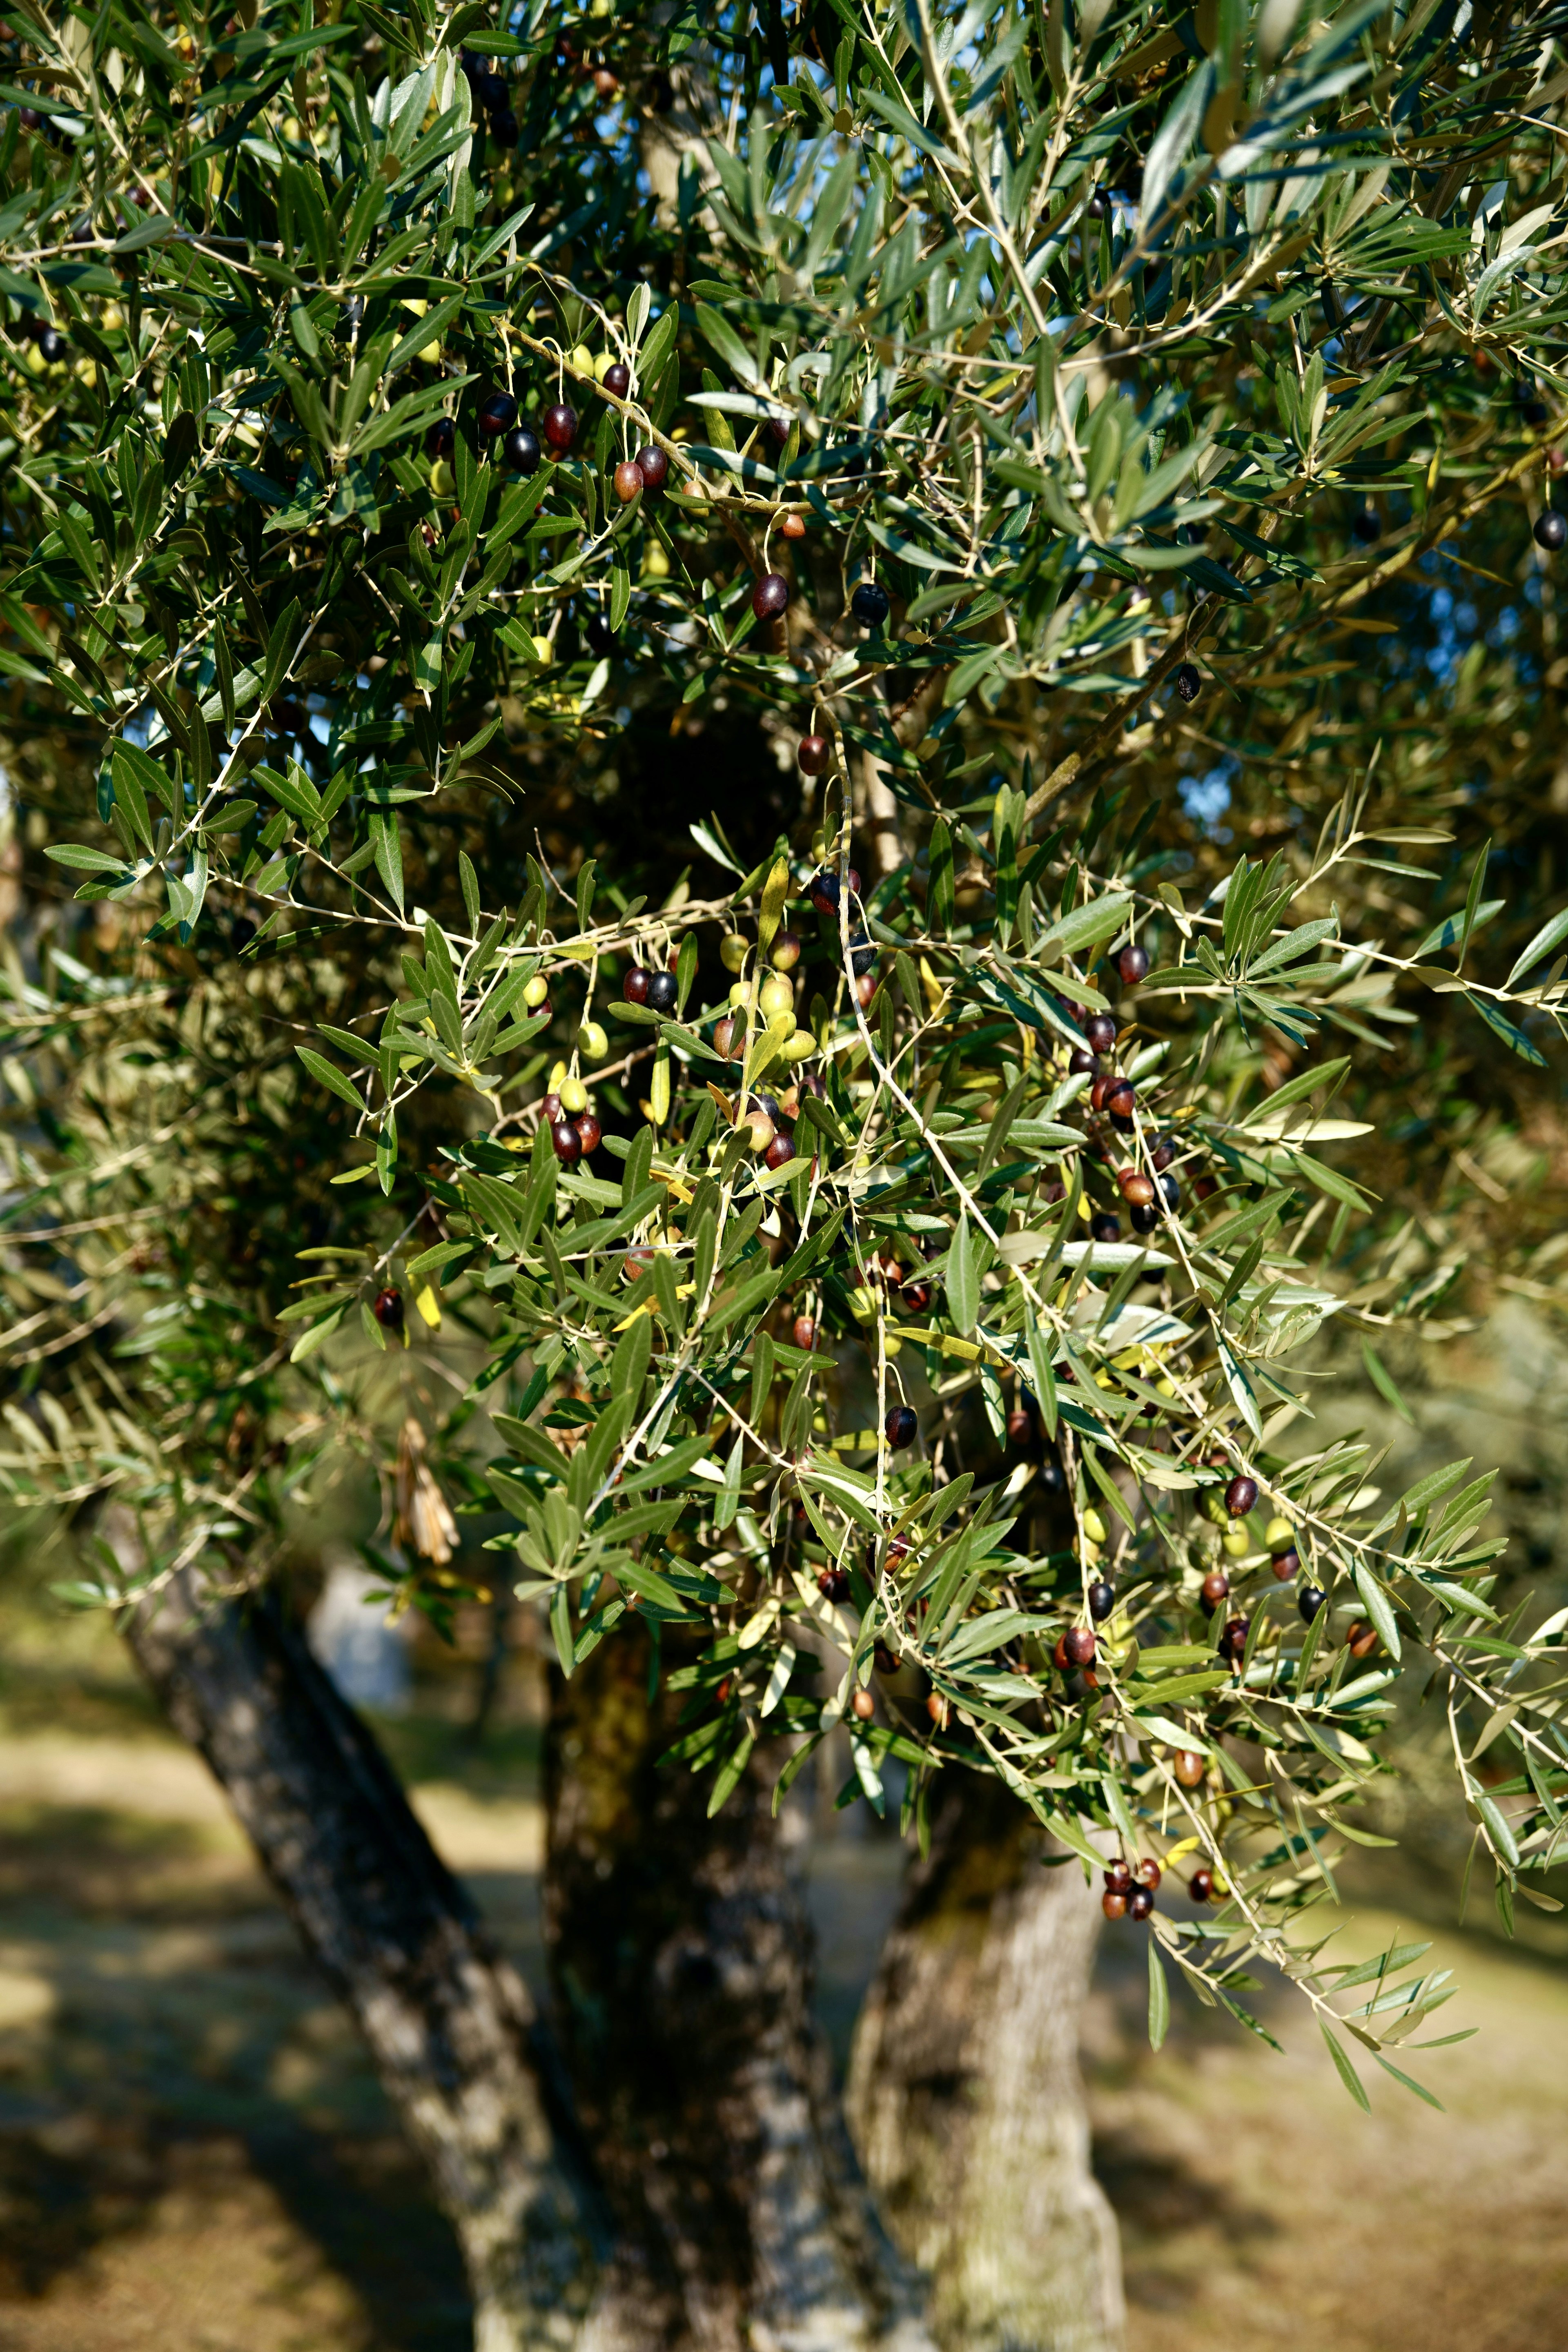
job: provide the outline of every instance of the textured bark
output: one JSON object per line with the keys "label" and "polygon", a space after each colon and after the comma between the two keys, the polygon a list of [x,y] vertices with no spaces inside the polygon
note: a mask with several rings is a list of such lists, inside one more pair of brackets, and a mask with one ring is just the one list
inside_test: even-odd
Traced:
{"label": "textured bark", "polygon": [[932,2278],[932,2325],[950,2352],[1118,2352],[1124,2322],[1115,2219],[1089,2168],[1088,2126],[1078,2065],[1078,2028],[1093,1953],[1099,1912],[1076,1861],[1047,1868],[1046,1840],[1022,1807],[1002,1788],[960,1773],[944,1775],[933,1805],[930,1859],[915,1866],[858,2026],[846,2104],[856,2145],[895,2240]]}
{"label": "textured bark", "polygon": [[475,2295],[477,2352],[571,2347],[571,2352],[628,2352],[643,2344],[634,2282],[610,2254],[610,2218],[576,2144],[552,2056],[521,1979],[486,1940],[468,1897],[437,1856],[378,1748],[269,1596],[247,1605],[205,1603],[186,1576],[137,1612],[129,1643],[175,1729],[202,1753],[221,1783],[308,1948],[352,2010],[458,2234]]}
{"label": "textured bark", "polygon": [[619,1633],[554,1691],[550,1738],[546,1926],[565,2054],[584,2125],[626,2234],[661,2250],[649,2288],[644,2342],[650,2351],[689,2338],[705,2352],[849,2352],[849,2347],[929,2347],[917,2292],[879,2230],[853,2165],[810,2007],[810,1931],[774,1837],[769,1781],[753,1768],[713,1822],[706,1819],[707,1780],[656,1761],[675,1735],[676,1705],[664,1696],[650,1707],[646,1640]]}

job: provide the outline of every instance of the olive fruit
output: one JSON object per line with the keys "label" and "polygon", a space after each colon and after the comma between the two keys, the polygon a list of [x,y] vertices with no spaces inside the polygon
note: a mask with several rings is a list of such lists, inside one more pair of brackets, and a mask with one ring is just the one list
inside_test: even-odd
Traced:
{"label": "olive fruit", "polygon": [[855,617],[868,627],[881,627],[886,622],[890,613],[890,602],[885,590],[874,581],[864,581],[858,585],[851,597],[850,609]]}
{"label": "olive fruit", "polygon": [[606,101],[615,97],[619,89],[618,78],[608,67],[602,66],[595,71],[593,78],[595,91],[601,100]]}
{"label": "olive fruit", "polygon": [[651,975],[641,967],[632,967],[626,975],[623,983],[623,999],[629,1003],[641,1006],[647,1003],[649,996]]}
{"label": "olive fruit", "polygon": [[721,939],[720,950],[721,961],[727,971],[736,974],[743,970],[749,952],[748,943],[742,935],[736,932],[729,932]]}
{"label": "olive fruit", "polygon": [[67,337],[57,328],[47,327],[37,336],[37,347],[43,360],[50,365],[64,362],[69,348]]}
{"label": "olive fruit", "polygon": [[1131,1208],[1130,1221],[1134,1232],[1140,1234],[1146,1234],[1154,1231],[1159,1222],[1162,1212],[1157,1204],[1136,1204]]}
{"label": "olive fruit", "polygon": [[776,934],[770,954],[770,962],[776,971],[788,972],[798,963],[802,950],[802,943],[798,935],[792,930],[784,929]]}
{"label": "olive fruit", "polygon": [[537,436],[526,426],[517,426],[507,434],[502,446],[502,453],[506,463],[514,471],[530,477],[536,472],[541,459],[541,448]]}
{"label": "olive fruit", "polygon": [[1098,1243],[1106,1244],[1117,1242],[1121,1236],[1120,1220],[1110,1213],[1100,1213],[1091,1217],[1090,1231],[1092,1240]]}
{"label": "olive fruit", "polygon": [[775,619],[786,611],[789,601],[789,585],[783,574],[769,572],[761,576],[755,583],[751,600],[752,612],[759,620]]}
{"label": "olive fruit", "polygon": [[444,417],[436,421],[430,427],[426,437],[426,448],[427,456],[439,460],[449,460],[455,452],[455,425],[450,418]]}
{"label": "olive fruit", "polygon": [[575,1125],[583,1155],[587,1156],[596,1150],[602,1141],[603,1132],[601,1123],[592,1112],[584,1112],[575,1119]]}
{"label": "olive fruit", "polygon": [[1245,1616],[1237,1615],[1227,1620],[1221,1635],[1219,1646],[1221,1655],[1233,1662],[1239,1662],[1244,1654],[1250,1627],[1249,1622]]}
{"label": "olive fruit", "polygon": [[1352,518],[1351,527],[1352,535],[1360,543],[1368,544],[1374,542],[1380,535],[1380,524],[1378,515],[1373,508],[1367,506],[1358,510]]}
{"label": "olive fruit", "polygon": [[735,1016],[724,1015],[715,1024],[712,1036],[713,1052],[722,1060],[727,1061],[735,1057],[743,1049],[744,1029],[742,1023]]}
{"label": "olive fruit", "polygon": [[505,149],[516,149],[520,137],[520,126],[515,112],[508,106],[491,115],[489,125],[490,135]]}
{"label": "olive fruit", "polygon": [[802,772],[815,777],[825,773],[832,761],[832,747],[827,738],[812,732],[803,737],[797,747],[797,761]]}
{"label": "olive fruit", "polygon": [[1170,1168],[1177,1154],[1178,1146],[1174,1139],[1169,1134],[1163,1134],[1157,1138],[1150,1154],[1151,1163],[1156,1171],[1162,1172]]}
{"label": "olive fruit", "polygon": [[1155,1187],[1152,1178],[1131,1166],[1118,1170],[1116,1181],[1122,1198],[1131,1204],[1150,1204],[1155,1199]]}
{"label": "olive fruit", "polygon": [[875,1716],[875,1699],[869,1689],[857,1686],[851,1700],[852,1712],[859,1721],[869,1721]]}
{"label": "olive fruit", "polygon": [[527,980],[522,992],[522,1000],[525,1007],[531,1012],[536,1012],[548,1002],[549,983],[544,974],[536,971]]}
{"label": "olive fruit", "polygon": [[1097,1652],[1096,1636],[1089,1628],[1073,1626],[1063,1637],[1063,1647],[1068,1661],[1075,1667],[1082,1668],[1093,1664]]}
{"label": "olive fruit", "polygon": [[782,516],[779,526],[782,536],[793,540],[798,540],[805,536],[806,525],[803,517],[797,510],[790,509]]}
{"label": "olive fruit", "polygon": [[1226,1511],[1234,1517],[1244,1517],[1252,1510],[1257,1501],[1258,1490],[1255,1480],[1243,1473],[1233,1478],[1226,1488],[1225,1500]]}
{"label": "olive fruit", "polygon": [[797,1348],[809,1352],[814,1349],[816,1333],[816,1325],[810,1316],[802,1315],[795,1318],[792,1328],[793,1344]]}
{"label": "olive fruit", "polygon": [[545,411],[543,417],[544,436],[552,450],[561,456],[570,449],[575,437],[578,421],[575,410],[568,404],[562,402],[552,405]]}
{"label": "olive fruit", "polygon": [[617,499],[624,504],[628,504],[640,494],[645,486],[643,474],[635,460],[624,459],[614,468],[613,484]]}
{"label": "olive fruit", "polygon": [[772,1171],[775,1171],[790,1162],[795,1155],[794,1143],[787,1136],[776,1133],[767,1146],[763,1155],[766,1166]]}
{"label": "olive fruit", "polygon": [[1111,216],[1111,205],[1109,195],[1102,190],[1097,189],[1089,198],[1086,210],[1089,216],[1098,222],[1108,221]]}
{"label": "olive fruit", "polygon": [[587,618],[584,627],[584,635],[590,650],[596,656],[607,657],[615,652],[618,643],[617,635],[602,614],[595,611]]}
{"label": "olive fruit", "polygon": [[914,1440],[918,1432],[918,1417],[913,1408],[904,1404],[893,1406],[887,1413],[884,1427],[889,1444],[895,1450],[906,1449]]}
{"label": "olive fruit", "polygon": [[1203,1601],[1211,1609],[1216,1607],[1228,1597],[1230,1590],[1229,1577],[1222,1570],[1215,1570],[1205,1577],[1201,1589]]}
{"label": "olive fruit", "polygon": [[1097,1074],[1099,1070],[1099,1058],[1085,1047],[1078,1047],[1071,1051],[1068,1060],[1068,1070],[1070,1075],[1089,1075]]}
{"label": "olive fruit", "polygon": [[650,493],[661,489],[668,477],[668,460],[663,448],[649,445],[636,452],[636,461],[643,476],[646,488]]}
{"label": "olive fruit", "polygon": [[1084,1034],[1090,1049],[1097,1055],[1108,1054],[1114,1046],[1117,1032],[1117,1024],[1110,1013],[1100,1013],[1091,1016],[1084,1025]]}
{"label": "olive fruit", "polygon": [[1182,1198],[1180,1186],[1173,1175],[1165,1172],[1159,1179],[1160,1192],[1166,1209],[1173,1212],[1180,1206]]}
{"label": "olive fruit", "polygon": [[1314,1621],[1324,1602],[1325,1595],[1322,1589],[1308,1583],[1299,1589],[1297,1599],[1298,1610],[1304,1622],[1310,1624]]}
{"label": "olive fruit", "polygon": [[809,901],[820,914],[831,917],[837,912],[840,897],[840,883],[837,874],[824,867],[812,877],[807,889]]}
{"label": "olive fruit", "polygon": [[479,432],[486,436],[496,436],[507,433],[515,423],[517,415],[517,402],[510,394],[499,392],[490,395],[480,407],[477,420]]}
{"label": "olive fruit", "polygon": [[1103,1873],[1104,1882],[1108,1890],[1125,1894],[1133,1883],[1132,1870],[1124,1860],[1118,1858],[1107,1865]]}
{"label": "olive fruit", "polygon": [[552,1121],[551,1131],[552,1146],[558,1160],[567,1168],[575,1167],[582,1157],[583,1144],[576,1126],[564,1116]]}
{"label": "olive fruit", "polygon": [[1155,1907],[1153,1893],[1146,1886],[1139,1885],[1134,1887],[1127,1898],[1127,1914],[1134,1921],[1142,1922],[1147,1918]]}
{"label": "olive fruit", "polygon": [[1107,1581],[1099,1580],[1089,1586],[1088,1595],[1088,1604],[1091,1617],[1098,1622],[1103,1622],[1113,1612],[1116,1599],[1114,1587]]}
{"label": "olive fruit", "polygon": [[838,1603],[848,1599],[850,1592],[850,1579],[847,1570],[837,1567],[827,1567],[819,1572],[817,1579],[818,1589],[830,1602]]}
{"label": "olive fruit", "polygon": [[372,1313],[376,1322],[382,1328],[391,1331],[399,1331],[404,1328],[405,1315],[404,1302],[400,1291],[393,1286],[386,1286],[377,1294],[373,1303]]}
{"label": "olive fruit", "polygon": [[1183,704],[1191,705],[1197,698],[1201,689],[1201,677],[1195,667],[1190,663],[1184,663],[1175,669],[1173,681],[1176,692]]}
{"label": "olive fruit", "polygon": [[561,1081],[556,1092],[561,1108],[566,1114],[574,1118],[587,1108],[588,1099],[585,1087],[580,1078],[569,1076]]}
{"label": "olive fruit", "polygon": [[1192,1872],[1188,1881],[1188,1892],[1190,1898],[1195,1902],[1204,1903],[1212,1899],[1215,1890],[1214,1874],[1208,1867],[1200,1865]]}
{"label": "olive fruit", "polygon": [[1009,1412],[1006,1421],[1006,1437],[1009,1444],[1021,1447],[1032,1444],[1036,1434],[1036,1427],[1033,1414],[1026,1408],[1017,1407]]}
{"label": "olive fruit", "polygon": [[678,997],[678,985],[675,974],[668,971],[657,971],[649,974],[646,1001],[649,1008],[661,1015],[668,1016],[675,1012]]}
{"label": "olive fruit", "polygon": [[1128,1897],[1123,1892],[1108,1889],[1101,1896],[1101,1905],[1104,1916],[1110,1920],[1118,1920],[1127,1916]]}
{"label": "olive fruit", "polygon": [[505,80],[488,68],[476,68],[468,77],[476,99],[488,111],[495,112],[507,104],[508,91]]}
{"label": "olive fruit", "polygon": [[1176,1753],[1173,1768],[1175,1779],[1182,1787],[1192,1790],[1201,1784],[1206,1771],[1206,1759],[1199,1751],[1183,1750]]}
{"label": "olive fruit", "polygon": [[1149,969],[1149,958],[1146,950],[1139,944],[1130,942],[1121,949],[1116,959],[1117,968],[1123,983],[1134,986],[1145,977]]}
{"label": "olive fruit", "polygon": [[1373,1654],[1378,1646],[1378,1637],[1374,1629],[1362,1620],[1356,1620],[1346,1629],[1346,1644],[1352,1655],[1359,1660]]}
{"label": "olive fruit", "polygon": [[1555,552],[1561,551],[1568,540],[1568,520],[1556,510],[1547,509],[1538,519],[1532,530],[1535,542],[1545,551]]}
{"label": "olive fruit", "polygon": [[1138,1884],[1152,1892],[1158,1889],[1162,1880],[1163,1873],[1160,1864],[1152,1858],[1145,1857],[1139,1860],[1134,1868],[1133,1876]]}
{"label": "olive fruit", "polygon": [[1131,1082],[1124,1078],[1115,1078],[1108,1087],[1103,1098],[1103,1108],[1115,1123],[1125,1125],[1131,1123],[1136,1105],[1136,1092]]}
{"label": "olive fruit", "polygon": [[625,400],[630,389],[630,371],[623,362],[616,362],[605,369],[602,381],[604,391],[617,400]]}

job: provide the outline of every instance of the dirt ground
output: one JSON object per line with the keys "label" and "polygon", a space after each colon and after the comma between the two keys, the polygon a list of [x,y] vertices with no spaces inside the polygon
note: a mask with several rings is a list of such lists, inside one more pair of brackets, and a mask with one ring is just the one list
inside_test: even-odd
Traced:
{"label": "dirt ground", "polygon": [[[458,2260],[342,2014],[306,1966],[199,1764],[116,1709],[91,1727],[0,1738],[0,2348],[14,2352],[466,2352],[468,2318]],[[1142,1948],[1125,1928],[1108,1941],[1087,2030],[1099,2168],[1119,2212],[1126,2257],[1132,2352],[1515,2352],[1559,2342],[1568,2279],[1568,1974],[1558,1960],[1512,1954],[1484,1935],[1439,1935],[1437,1958],[1463,1979],[1440,2031],[1477,2024],[1479,2036],[1421,2062],[1448,2111],[1437,2116],[1380,2076],[1370,2120],[1352,2109],[1303,2020],[1276,2005],[1289,2054],[1280,2059],[1186,2006],[1159,2059],[1145,2046]],[[536,1982],[539,1813],[494,1759],[468,1777],[418,1782],[420,1809]],[[843,1836],[819,1850],[814,1871],[825,2021],[841,2050],[896,1887],[898,1852],[887,1842]],[[1394,1923],[1373,1911],[1355,1917],[1346,1949],[1372,1950]],[[400,1735],[416,1767],[442,1746],[415,1727]]]}

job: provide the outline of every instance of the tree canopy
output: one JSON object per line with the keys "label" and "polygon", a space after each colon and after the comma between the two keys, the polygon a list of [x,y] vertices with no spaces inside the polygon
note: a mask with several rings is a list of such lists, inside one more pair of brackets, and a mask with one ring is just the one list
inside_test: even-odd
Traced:
{"label": "tree canopy", "polygon": [[[1554,1262],[1528,1214],[1488,1238],[1454,1166],[1529,1126],[1561,1028],[1555,609],[1565,10],[1404,5],[952,4],[551,8],[146,9],[11,10],[0,231],[7,388],[0,664],[26,910],[6,999],[8,1486],[24,1503],[118,1501],[136,1515],[144,1566],[102,1560],[75,1597],[113,1606],[194,1561],[231,1591],[270,1572],[288,1501],[354,1445],[397,1490],[388,1591],[440,1614],[460,1585],[450,1505],[504,1516],[493,1572],[543,1602],[566,1674],[629,1613],[683,1631],[684,1761],[725,1801],[760,1739],[792,1743],[778,1785],[842,1722],[866,1801],[900,1763],[911,1821],[940,1769],[993,1773],[1094,1868],[1120,1844],[1107,1906],[1143,1916],[1164,1872],[1205,1902],[1195,1919],[1152,1910],[1151,2032],[1163,2033],[1166,1962],[1237,2016],[1259,1956],[1300,1985],[1360,2096],[1342,2031],[1384,2063],[1447,1995],[1402,1956],[1347,1975],[1312,1933],[1406,1680],[1448,1711],[1457,1777],[1506,1912],[1560,1853],[1563,1625],[1498,1587],[1485,1474],[1462,1461],[1395,1497],[1363,1442],[1311,1442],[1312,1342],[1351,1328],[1385,1395],[1383,1329],[1442,1311],[1470,1246]],[[389,1349],[422,1412],[383,1410]]]}

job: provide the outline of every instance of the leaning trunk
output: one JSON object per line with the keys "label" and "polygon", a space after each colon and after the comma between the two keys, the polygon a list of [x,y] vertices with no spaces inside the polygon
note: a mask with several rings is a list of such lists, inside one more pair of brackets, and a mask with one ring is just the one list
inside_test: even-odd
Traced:
{"label": "leaning trunk", "polygon": [[129,1642],[174,1728],[201,1752],[224,1789],[303,1941],[353,2012],[404,2123],[428,2164],[437,2200],[455,2226],[475,2297],[478,2352],[638,2344],[637,2329],[619,2315],[608,2218],[554,2083],[552,2057],[521,1979],[486,1938],[466,1894],[439,1860],[375,1742],[317,1664],[271,1594],[242,1606],[205,1601],[188,1571],[132,1617]]}
{"label": "leaning trunk", "polygon": [[658,1759],[678,1735],[677,1703],[650,1692],[647,1640],[622,1633],[603,1644],[569,1681],[555,1677],[550,1736],[546,1926],[563,2042],[583,2122],[625,2232],[658,2251],[662,2269],[649,2283],[648,2347],[672,2342],[664,2315],[682,2306],[703,2352],[851,2352],[851,2347],[927,2346],[917,2292],[877,2225],[843,2130],[825,2047],[811,2018],[810,1930],[774,1834],[772,1779],[753,1762],[715,1819],[707,1819],[707,1782]]}
{"label": "leaning trunk", "polygon": [[856,2033],[847,2096],[850,2124],[864,2167],[900,2247],[932,2277],[932,2316],[940,2342],[953,2352],[1117,2352],[1124,2335],[1116,2222],[1089,2168],[1088,2123],[1078,2064],[1078,2031],[1095,1943],[1098,1910],[1077,1861],[1057,1859],[1025,1810],[1005,1790],[955,1771],[944,1775],[933,1798],[930,1856],[914,1867]]}

